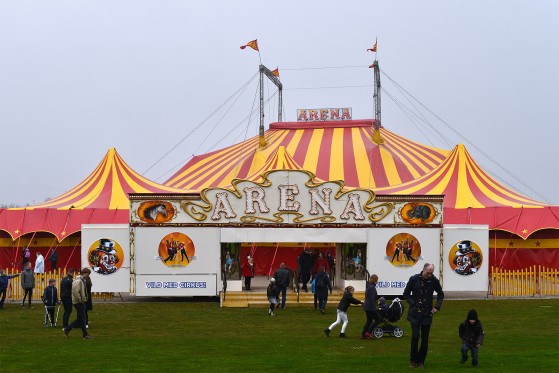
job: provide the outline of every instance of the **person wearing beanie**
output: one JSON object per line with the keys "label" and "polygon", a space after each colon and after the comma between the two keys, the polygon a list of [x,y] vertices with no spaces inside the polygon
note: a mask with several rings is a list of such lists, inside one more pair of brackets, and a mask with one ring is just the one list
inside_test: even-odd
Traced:
{"label": "person wearing beanie", "polygon": [[268,312],[271,316],[274,316],[274,311],[276,307],[279,303],[279,294],[280,292],[278,287],[276,283],[276,279],[272,277],[269,284],[267,288],[267,297],[269,301],[270,305]]}
{"label": "person wearing beanie", "polygon": [[468,350],[471,350],[473,368],[478,366],[478,352],[484,338],[484,333],[482,325],[478,317],[476,310],[473,309],[468,312],[466,320],[459,325],[459,336],[462,340],[461,355],[460,363],[463,364],[468,360]]}

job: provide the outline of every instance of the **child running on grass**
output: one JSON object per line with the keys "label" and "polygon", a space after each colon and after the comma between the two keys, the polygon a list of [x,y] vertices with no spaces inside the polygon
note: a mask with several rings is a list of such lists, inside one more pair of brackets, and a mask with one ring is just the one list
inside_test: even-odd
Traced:
{"label": "child running on grass", "polygon": [[270,305],[268,313],[272,316],[274,316],[274,310],[277,305],[278,305],[279,301],[279,287],[277,286],[275,278],[272,277],[269,284],[267,288],[267,297],[269,301]]}
{"label": "child running on grass", "polygon": [[483,342],[484,336],[483,328],[476,311],[473,309],[468,312],[466,320],[459,325],[459,336],[462,340],[461,352],[462,356],[460,362],[462,365],[466,362],[468,358],[467,350],[471,350],[473,368],[478,366],[478,350]]}
{"label": "child running on grass", "polygon": [[352,304],[359,304],[363,305],[363,302],[354,298],[353,294],[355,290],[353,286],[349,286],[344,289],[344,293],[338,305],[337,310],[337,320],[326,329],[324,329],[324,333],[328,338],[332,329],[342,321],[343,321],[341,332],[339,336],[341,338],[346,338],[345,331],[347,327],[348,323],[347,311],[351,303]]}

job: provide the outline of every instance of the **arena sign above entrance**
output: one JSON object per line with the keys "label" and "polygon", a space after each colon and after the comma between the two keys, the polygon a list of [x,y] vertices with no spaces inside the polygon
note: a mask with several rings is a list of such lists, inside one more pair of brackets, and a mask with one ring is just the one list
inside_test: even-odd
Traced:
{"label": "arena sign above entrance", "polygon": [[339,225],[343,226],[400,225],[442,226],[443,196],[376,196],[373,190],[363,189],[345,189],[343,181],[317,181],[313,173],[302,170],[275,170],[264,173],[258,181],[234,179],[229,189],[219,188],[210,188],[202,190],[199,196],[177,195],[131,195],[130,221],[131,225],[245,225],[275,225],[318,226],[326,224],[330,226]]}

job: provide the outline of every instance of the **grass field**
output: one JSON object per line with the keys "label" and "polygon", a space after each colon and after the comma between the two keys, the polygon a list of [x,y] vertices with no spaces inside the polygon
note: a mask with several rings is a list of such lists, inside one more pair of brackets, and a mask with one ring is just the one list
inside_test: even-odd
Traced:
{"label": "grass field", "polygon": [[[290,372],[342,372],[349,371],[394,372],[409,371],[410,328],[404,316],[397,324],[406,331],[402,339],[386,336],[377,340],[360,340],[359,335],[366,317],[360,307],[349,308],[348,339],[338,339],[339,325],[327,339],[322,331],[335,320],[337,300],[331,299],[326,314],[322,315],[313,309],[295,307],[277,311],[274,317],[268,316],[266,308],[221,308],[214,302],[171,301],[127,303],[122,302],[96,303],[90,315],[92,340],[82,340],[80,330],[73,330],[67,340],[61,330],[62,315],[59,315],[59,328],[42,328],[44,310],[39,303],[32,309],[20,309],[18,305],[8,302],[0,313],[0,372]],[[485,342],[480,351],[480,370],[491,372],[559,372],[559,299],[485,300],[445,300],[441,312],[437,314],[431,330],[430,345],[425,371],[442,372],[466,371],[473,369],[470,364],[460,365],[460,341],[457,336],[458,325],[471,308],[476,308],[485,330]]]}

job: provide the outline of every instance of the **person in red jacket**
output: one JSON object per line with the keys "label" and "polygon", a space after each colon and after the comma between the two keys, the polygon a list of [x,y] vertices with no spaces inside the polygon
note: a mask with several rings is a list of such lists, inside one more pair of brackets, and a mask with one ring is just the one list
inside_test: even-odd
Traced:
{"label": "person in red jacket", "polygon": [[253,259],[249,253],[246,258],[242,265],[242,275],[244,276],[245,280],[245,289],[248,291],[252,290],[251,289],[251,280],[254,276],[254,263]]}
{"label": "person in red jacket", "polygon": [[320,272],[320,268],[323,267],[327,273],[330,271],[329,262],[327,258],[325,258],[323,253],[319,252],[318,256],[315,261],[314,264],[313,273],[317,274],[318,273]]}

